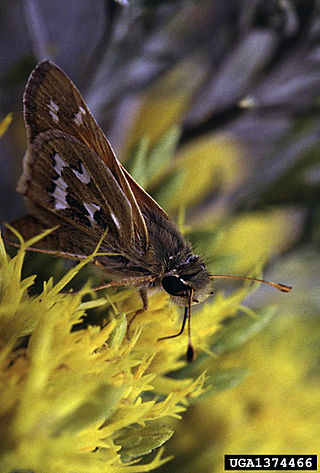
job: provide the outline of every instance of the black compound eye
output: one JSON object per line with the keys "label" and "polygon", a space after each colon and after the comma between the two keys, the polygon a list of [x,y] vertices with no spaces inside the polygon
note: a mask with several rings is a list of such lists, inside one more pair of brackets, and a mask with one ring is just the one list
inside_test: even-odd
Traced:
{"label": "black compound eye", "polygon": [[190,287],[183,282],[179,277],[175,276],[164,276],[162,280],[162,285],[166,292],[167,292],[171,295],[176,296],[186,295],[186,294],[190,289]]}

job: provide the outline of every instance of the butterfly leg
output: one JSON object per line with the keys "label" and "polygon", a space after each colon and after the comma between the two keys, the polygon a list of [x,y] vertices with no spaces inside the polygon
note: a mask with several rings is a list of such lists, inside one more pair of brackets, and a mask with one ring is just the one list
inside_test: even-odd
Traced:
{"label": "butterfly leg", "polygon": [[137,315],[147,310],[148,310],[148,298],[147,289],[145,288],[140,288],[139,291],[140,296],[142,300],[143,306],[142,308],[137,310],[130,321],[128,322],[127,327],[127,337],[129,338],[128,336],[132,322],[134,321]]}
{"label": "butterfly leg", "polygon": [[142,300],[143,306],[142,310],[141,308],[140,311],[141,312],[147,310],[148,310],[148,298],[147,289],[145,288],[140,288],[139,291],[140,296]]}

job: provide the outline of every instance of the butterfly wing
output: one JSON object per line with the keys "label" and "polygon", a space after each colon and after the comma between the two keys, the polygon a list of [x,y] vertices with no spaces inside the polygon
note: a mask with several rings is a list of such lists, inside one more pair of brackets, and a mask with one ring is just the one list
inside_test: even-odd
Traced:
{"label": "butterfly wing", "polygon": [[[29,143],[24,162],[24,171],[18,185],[18,191],[24,194],[38,206],[43,207],[61,217],[64,221],[88,231],[94,230],[100,232],[110,227],[124,249],[131,247],[133,243],[143,252],[148,248],[148,234],[145,222],[135,196],[122,167],[116,158],[106,138],[88,109],[78,90],[61,69],[51,62],[43,61],[35,68],[29,79],[24,96],[24,113]],[[88,215],[91,222],[87,225]],[[83,216],[87,217],[81,222]]]}
{"label": "butterfly wing", "polygon": [[[31,248],[34,251],[45,252],[44,253],[71,259],[78,260],[87,256],[86,248],[88,247],[88,242],[89,238],[85,234],[83,238],[79,238],[79,232],[72,228],[62,225],[61,225],[51,233],[39,241],[36,246]],[[12,225],[24,238],[26,241],[37,235],[39,235],[45,231],[47,227],[43,222],[33,215],[26,215],[15,220]],[[16,236],[8,228],[5,235],[6,241],[13,245],[19,245]],[[56,249],[62,248],[66,251]]]}
{"label": "butterfly wing", "polygon": [[34,212],[37,216],[42,212],[41,219],[49,225],[56,224],[67,225],[81,232],[91,236],[93,244],[99,240],[104,231],[108,229],[108,238],[113,240],[113,248],[116,244],[125,249],[134,243],[134,235],[132,219],[132,208],[125,194],[109,169],[96,153],[74,138],[56,129],[40,133],[29,147],[24,169],[23,176],[18,185],[18,190],[29,198],[34,208]]}
{"label": "butterfly wing", "polygon": [[137,183],[125,168],[121,165],[123,173],[124,173],[137,202],[141,210],[145,210],[154,212],[162,215],[166,219],[171,222],[171,220],[169,216],[151,196]]}

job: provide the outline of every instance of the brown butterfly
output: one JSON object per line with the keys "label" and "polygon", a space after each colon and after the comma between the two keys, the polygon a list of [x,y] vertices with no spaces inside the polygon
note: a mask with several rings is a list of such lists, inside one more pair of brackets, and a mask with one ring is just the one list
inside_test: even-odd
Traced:
{"label": "brown butterfly", "polygon": [[[114,280],[96,289],[113,286],[130,285],[139,287],[144,309],[148,306],[147,289],[152,288],[162,288],[169,293],[174,302],[185,307],[183,322],[179,333],[165,338],[176,337],[182,333],[187,319],[189,338],[187,356],[189,362],[193,357],[190,330],[191,305],[202,301],[212,294],[213,278],[230,276],[211,276],[200,257],[192,252],[192,248],[163,209],[138,185],[117,159],[108,141],[90,112],[76,87],[60,68],[50,61],[43,61],[33,71],[28,81],[24,96],[24,115],[27,131],[28,145],[23,165],[23,173],[16,189],[27,197],[31,214],[15,221],[13,225],[26,239],[40,233],[47,227],[60,226],[53,233],[40,242],[38,251],[80,260],[91,254],[104,234],[99,251],[109,254],[97,256],[94,262],[105,270]],[[290,287],[258,279],[288,293]]]}

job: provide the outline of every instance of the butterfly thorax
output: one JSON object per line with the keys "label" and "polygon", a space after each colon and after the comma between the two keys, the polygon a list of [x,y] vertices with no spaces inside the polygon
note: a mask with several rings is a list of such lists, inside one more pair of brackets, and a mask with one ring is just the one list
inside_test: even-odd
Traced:
{"label": "butterfly thorax", "polygon": [[125,250],[116,247],[116,240],[110,248],[110,238],[100,246],[102,251],[115,251],[115,256],[102,256],[97,259],[108,273],[117,278],[123,277],[150,276],[154,278],[151,283],[145,286],[165,289],[179,305],[185,305],[188,297],[177,293],[188,287],[194,291],[193,302],[200,302],[207,298],[212,292],[212,281],[204,263],[198,255],[193,254],[191,246],[183,237],[172,221],[165,216],[147,209],[142,209],[149,237],[149,244],[146,252],[137,251],[137,244]]}

